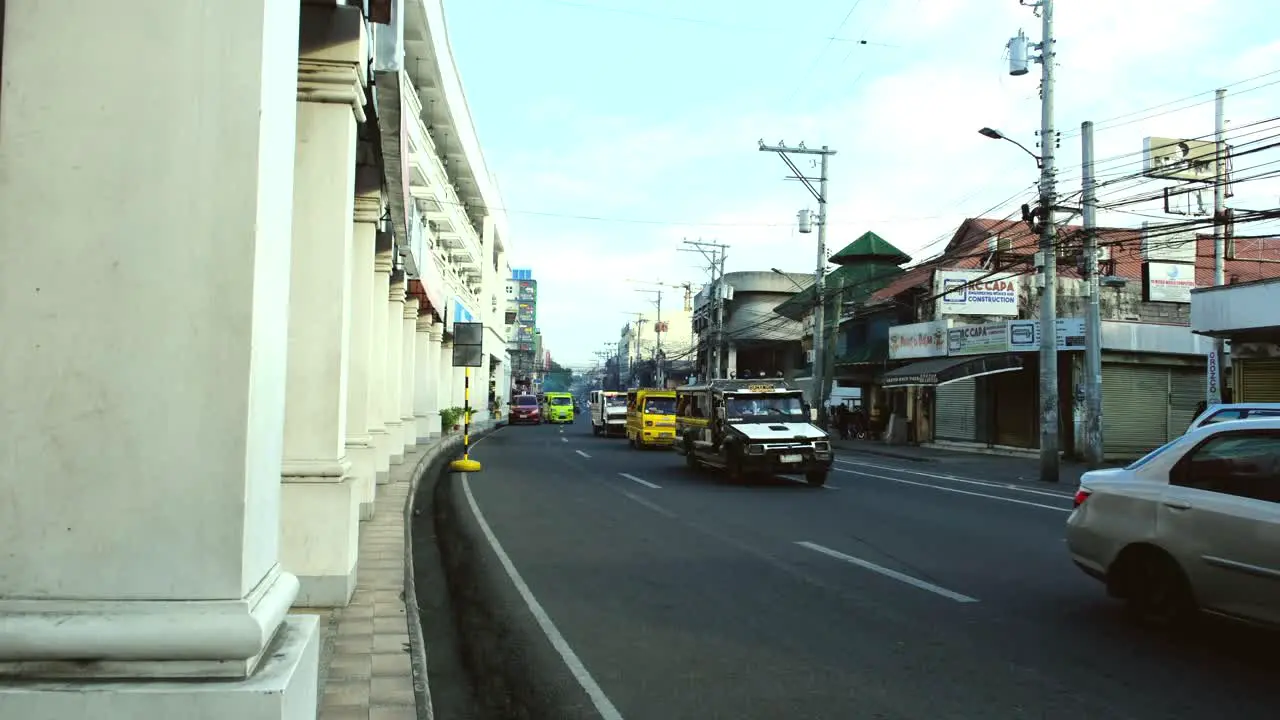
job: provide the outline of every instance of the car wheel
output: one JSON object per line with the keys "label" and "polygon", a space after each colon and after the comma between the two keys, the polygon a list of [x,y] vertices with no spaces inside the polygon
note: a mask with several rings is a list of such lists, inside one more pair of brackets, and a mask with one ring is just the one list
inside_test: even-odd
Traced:
{"label": "car wheel", "polygon": [[1139,621],[1153,626],[1168,627],[1181,623],[1190,617],[1195,609],[1195,603],[1189,582],[1176,562],[1165,553],[1155,550],[1133,552],[1125,562],[1123,582],[1128,611]]}

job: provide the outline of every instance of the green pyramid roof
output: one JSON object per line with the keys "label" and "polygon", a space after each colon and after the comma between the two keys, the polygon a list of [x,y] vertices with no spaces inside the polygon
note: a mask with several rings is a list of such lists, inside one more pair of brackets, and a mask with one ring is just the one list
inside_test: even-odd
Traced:
{"label": "green pyramid roof", "polygon": [[868,231],[831,257],[829,262],[840,265],[871,261],[883,261],[898,265],[904,264],[911,261],[912,258],[873,232]]}

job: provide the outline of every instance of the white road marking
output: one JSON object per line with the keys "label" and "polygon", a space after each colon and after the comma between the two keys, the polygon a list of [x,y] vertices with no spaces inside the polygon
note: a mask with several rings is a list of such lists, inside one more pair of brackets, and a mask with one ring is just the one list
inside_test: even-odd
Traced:
{"label": "white road marking", "polygon": [[1037,489],[1011,483],[1001,483],[977,480],[958,476],[929,473],[910,470],[898,467],[837,459],[836,462],[848,465],[872,468],[882,470],[887,470],[959,483],[1013,490],[1026,493],[1059,498],[1073,498],[1072,494]]}
{"label": "white road marking", "polygon": [[470,488],[468,478],[463,476],[463,489],[471,509],[483,534],[541,629],[560,655],[570,671],[587,694],[598,712],[604,720],[619,720],[623,717],[594,679],[583,663],[570,646],[532,592],[492,531],[477,503]]}
{"label": "white road marking", "polygon": [[642,497],[623,490],[622,494],[632,500],[666,517],[677,520],[677,516],[672,512]]}
{"label": "white road marking", "polygon": [[648,487],[654,489],[661,489],[661,486],[658,485],[635,476],[628,473],[619,473],[619,475],[634,482]]}
{"label": "white road marking", "polygon": [[995,495],[952,488],[933,484],[915,481],[840,468],[833,468],[837,471],[852,474],[881,479],[897,483],[927,488],[940,491],[985,498],[994,500],[1066,513],[1071,513],[1070,509]]}
{"label": "white road marking", "polygon": [[576,453],[585,458],[590,458],[591,456],[585,452],[581,450],[575,450]]}
{"label": "white road marking", "polygon": [[975,603],[979,601],[975,598],[961,594],[939,586],[859,558],[807,541],[796,541],[798,545],[828,556],[866,569],[915,587],[961,603]]}
{"label": "white road marking", "polygon": [[566,438],[563,438],[562,436],[561,440],[562,442],[567,443],[570,441]]}

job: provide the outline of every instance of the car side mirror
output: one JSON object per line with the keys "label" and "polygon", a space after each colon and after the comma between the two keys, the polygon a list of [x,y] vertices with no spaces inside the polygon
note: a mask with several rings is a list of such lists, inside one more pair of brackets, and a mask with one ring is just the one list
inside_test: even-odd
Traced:
{"label": "car side mirror", "polygon": [[726,416],[725,410],[725,406],[718,406],[715,411],[716,418],[720,420],[724,420]]}

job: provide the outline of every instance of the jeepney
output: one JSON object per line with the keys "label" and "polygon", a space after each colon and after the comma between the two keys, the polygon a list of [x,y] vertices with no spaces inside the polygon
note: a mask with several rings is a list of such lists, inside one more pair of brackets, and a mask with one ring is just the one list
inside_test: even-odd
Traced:
{"label": "jeepney", "polygon": [[596,390],[591,392],[589,406],[593,434],[597,436],[603,436],[625,435],[626,413],[626,393],[615,391]]}
{"label": "jeepney", "polygon": [[676,436],[675,408],[676,402],[676,394],[675,390],[642,388],[629,390],[627,396],[626,435],[631,447],[637,449],[643,449],[651,447],[670,447],[674,444]]}
{"label": "jeepney", "polygon": [[810,409],[800,390],[782,380],[744,379],[740,380],[716,380],[701,384],[684,386],[676,389],[677,435],[675,451],[684,455],[690,468],[708,467],[722,469],[733,481],[756,475],[802,475],[811,486],[824,486],[833,463],[834,455],[828,434],[810,422]]}

